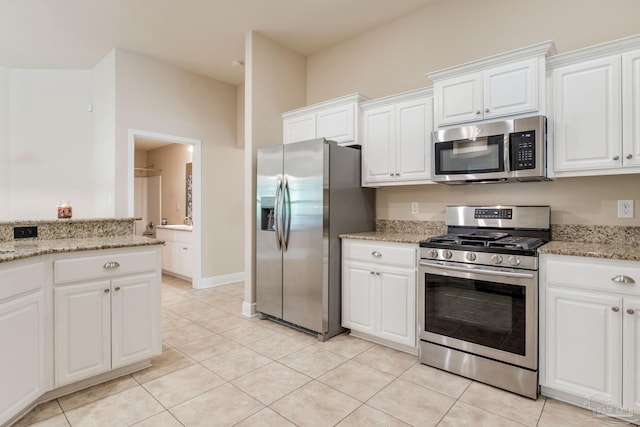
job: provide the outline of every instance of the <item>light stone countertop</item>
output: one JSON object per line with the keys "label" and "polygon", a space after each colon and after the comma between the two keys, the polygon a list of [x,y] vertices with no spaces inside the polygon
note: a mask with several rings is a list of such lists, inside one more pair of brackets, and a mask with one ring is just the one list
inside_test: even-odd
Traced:
{"label": "light stone countertop", "polygon": [[550,254],[608,259],[640,261],[640,245],[634,244],[595,243],[576,242],[564,241],[552,241],[537,249],[539,254]]}
{"label": "light stone countertop", "polygon": [[154,239],[135,235],[128,235],[124,236],[102,237],[77,238],[71,239],[38,240],[18,241],[0,242],[0,263],[12,261],[47,254],[106,249],[157,245],[165,243],[161,240]]}
{"label": "light stone countertop", "polygon": [[417,244],[431,236],[429,234],[417,233],[407,233],[384,231],[368,231],[370,232],[350,233],[340,234],[339,237],[343,239],[349,239],[364,240],[388,242],[405,243]]}

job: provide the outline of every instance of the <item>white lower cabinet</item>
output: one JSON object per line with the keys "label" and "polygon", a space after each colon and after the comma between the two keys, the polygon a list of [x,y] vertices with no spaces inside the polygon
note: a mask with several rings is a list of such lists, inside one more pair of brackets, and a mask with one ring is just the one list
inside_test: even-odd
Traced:
{"label": "white lower cabinet", "polygon": [[347,239],[343,241],[342,320],[342,325],[357,335],[364,334],[363,338],[373,339],[406,351],[417,352],[416,321],[416,278],[417,246],[412,244],[377,242],[368,242]]}
{"label": "white lower cabinet", "polygon": [[46,316],[48,312],[45,308],[45,285],[51,281],[47,277],[44,262],[18,262],[17,264],[9,263],[5,266],[0,266],[0,346],[0,425],[2,425],[42,395],[46,390],[46,374],[45,369],[47,325]]}
{"label": "white lower cabinet", "polygon": [[162,271],[185,278],[191,279],[193,276],[193,265],[194,261],[192,253],[192,232],[190,231],[165,229],[158,227],[156,231],[156,235],[157,239],[165,241],[162,251]]}
{"label": "white lower cabinet", "polygon": [[630,421],[640,421],[640,324],[640,263],[634,262],[552,255],[541,255],[541,266],[542,319],[541,328],[541,362],[540,383],[544,394]]}
{"label": "white lower cabinet", "polygon": [[[54,288],[55,332],[55,386],[61,386],[149,358],[161,353],[160,321],[160,294],[159,253],[155,250],[127,254],[115,252],[111,254],[70,259],[55,263],[57,281]],[[77,270],[87,270],[87,277],[104,276],[91,280],[78,280]],[[103,268],[94,272],[96,264]],[[119,268],[130,273],[121,274]]]}

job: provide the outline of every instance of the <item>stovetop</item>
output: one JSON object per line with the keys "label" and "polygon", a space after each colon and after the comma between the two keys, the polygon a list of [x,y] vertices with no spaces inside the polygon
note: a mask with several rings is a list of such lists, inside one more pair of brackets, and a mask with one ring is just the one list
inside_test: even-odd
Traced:
{"label": "stovetop", "polygon": [[431,237],[420,243],[420,247],[432,247],[454,249],[466,249],[470,246],[476,248],[491,248],[498,252],[502,249],[506,249],[520,251],[531,251],[544,244],[545,242],[542,238],[533,236],[515,236],[503,231],[475,231],[473,232],[450,233],[443,235]]}

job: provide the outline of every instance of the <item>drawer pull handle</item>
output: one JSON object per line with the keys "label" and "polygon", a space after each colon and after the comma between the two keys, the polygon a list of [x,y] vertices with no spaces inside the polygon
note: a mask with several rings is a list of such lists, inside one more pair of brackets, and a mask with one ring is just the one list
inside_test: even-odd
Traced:
{"label": "drawer pull handle", "polygon": [[619,307],[615,306],[610,308],[612,309],[612,311],[617,313],[620,310]]}
{"label": "drawer pull handle", "polygon": [[631,315],[634,315],[635,314],[635,310],[633,309],[627,309],[627,313]]}
{"label": "drawer pull handle", "polygon": [[373,256],[377,258],[381,257],[383,255],[378,251],[374,251],[370,254]]}
{"label": "drawer pull handle", "polygon": [[611,280],[616,283],[629,284],[634,284],[635,282],[636,281],[632,278],[628,276],[624,275],[618,275],[614,277]]}
{"label": "drawer pull handle", "polygon": [[104,264],[103,268],[106,269],[114,269],[119,267],[120,265],[119,263],[115,261],[111,261]]}

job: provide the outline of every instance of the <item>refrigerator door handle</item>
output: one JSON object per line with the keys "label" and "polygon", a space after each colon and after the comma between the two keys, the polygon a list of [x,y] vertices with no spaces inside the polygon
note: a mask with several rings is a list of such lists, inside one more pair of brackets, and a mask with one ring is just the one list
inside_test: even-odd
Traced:
{"label": "refrigerator door handle", "polygon": [[291,205],[289,187],[287,178],[285,177],[284,181],[284,185],[282,193],[283,205],[283,231],[282,244],[284,251],[288,250],[289,237],[290,233],[291,219]]}
{"label": "refrigerator door handle", "polygon": [[279,177],[278,180],[275,197],[274,206],[274,233],[278,250],[282,250],[282,240],[280,222],[280,216],[279,212],[281,203],[280,204],[280,199],[282,195],[282,181]]}

